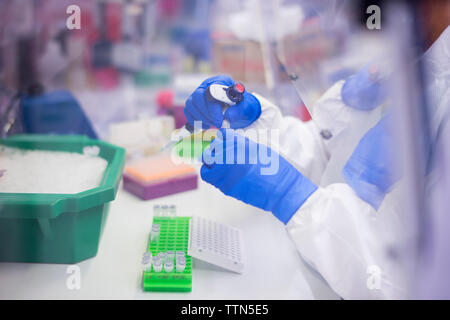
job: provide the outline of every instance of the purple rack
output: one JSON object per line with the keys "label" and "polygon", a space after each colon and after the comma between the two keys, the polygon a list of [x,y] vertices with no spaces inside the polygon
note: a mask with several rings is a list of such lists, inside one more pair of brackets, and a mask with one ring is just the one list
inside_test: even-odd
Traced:
{"label": "purple rack", "polygon": [[195,173],[162,181],[145,183],[126,173],[123,173],[123,185],[124,189],[140,198],[144,200],[148,200],[182,192],[197,189],[198,185],[198,175]]}

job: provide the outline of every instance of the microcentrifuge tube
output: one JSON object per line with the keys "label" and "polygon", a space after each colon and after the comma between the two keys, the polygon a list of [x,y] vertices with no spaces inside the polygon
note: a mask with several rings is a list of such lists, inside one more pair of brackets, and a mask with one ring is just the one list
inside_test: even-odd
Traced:
{"label": "microcentrifuge tube", "polygon": [[175,255],[174,251],[166,251],[166,261],[170,260],[170,261],[174,262],[173,261],[175,257]]}
{"label": "microcentrifuge tube", "polygon": [[176,272],[183,272],[186,266],[186,261],[185,257],[178,256],[176,260]]}
{"label": "microcentrifuge tube", "polygon": [[161,259],[158,256],[153,258],[153,268],[154,272],[161,272],[162,268],[162,263]]}
{"label": "microcentrifuge tube", "polygon": [[153,216],[156,217],[161,215],[161,209],[159,205],[154,205],[153,208]]}
{"label": "microcentrifuge tube", "polygon": [[173,261],[167,260],[166,260],[164,264],[164,271],[167,272],[172,272],[173,270]]}
{"label": "microcentrifuge tube", "polygon": [[169,213],[170,217],[176,217],[176,207],[175,205],[171,205],[169,208]]}
{"label": "microcentrifuge tube", "polygon": [[143,271],[149,271],[151,270],[152,260],[152,256],[151,252],[145,252],[142,259],[142,265]]}
{"label": "microcentrifuge tube", "polygon": [[158,224],[154,224],[152,225],[151,234],[151,242],[156,242],[158,240],[160,232],[160,225]]}
{"label": "microcentrifuge tube", "polygon": [[176,256],[177,258],[181,256],[181,257],[185,257],[185,252],[183,251],[176,251]]}
{"label": "microcentrifuge tube", "polygon": [[166,261],[167,255],[165,252],[160,252],[158,255],[158,256],[162,261],[162,262]]}
{"label": "microcentrifuge tube", "polygon": [[167,217],[168,215],[168,207],[167,205],[163,205],[161,206],[162,214],[160,214],[164,217]]}

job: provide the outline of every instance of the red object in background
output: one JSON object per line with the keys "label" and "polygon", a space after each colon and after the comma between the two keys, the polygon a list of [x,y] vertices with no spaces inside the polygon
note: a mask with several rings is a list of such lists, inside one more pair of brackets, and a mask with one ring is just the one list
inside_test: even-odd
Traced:
{"label": "red object in background", "polygon": [[106,39],[112,42],[117,42],[121,40],[122,34],[122,4],[120,3],[107,3],[106,6],[105,19],[106,17]]}
{"label": "red object in background", "polygon": [[156,100],[157,105],[161,108],[168,109],[173,108],[174,102],[174,94],[173,90],[169,89],[163,89],[159,91],[157,95]]}
{"label": "red object in background", "polygon": [[312,119],[310,114],[308,110],[304,104],[301,104],[297,109],[295,113],[298,118],[304,122],[308,122],[309,121]]}
{"label": "red object in background", "polygon": [[113,68],[102,68],[98,69],[94,69],[92,72],[96,83],[100,88],[108,90],[113,89],[118,87],[119,83],[119,75],[117,70]]}
{"label": "red object in background", "polygon": [[92,45],[94,43],[99,39],[99,33],[95,25],[94,18],[92,12],[86,10],[82,12],[81,17],[81,24],[82,28],[78,30],[75,30],[71,31],[74,35],[85,38],[88,44]]}
{"label": "red object in background", "polygon": [[[104,14],[105,18],[105,39],[106,39],[112,42],[117,42],[121,40],[122,36],[122,3],[105,3],[105,10]],[[95,17],[98,12],[95,11],[92,6],[83,5],[81,13],[81,29],[71,31],[77,36],[83,37],[87,40],[88,44],[92,45],[100,40],[100,32]]]}
{"label": "red object in background", "polygon": [[179,0],[160,0],[159,3],[158,3],[161,15],[166,18],[170,18],[176,15],[180,10],[181,4]]}
{"label": "red object in background", "polygon": [[174,91],[170,89],[163,89],[158,92],[156,97],[156,101],[158,108],[157,115],[173,115],[175,122],[175,128],[181,128],[186,124],[187,120],[184,113],[184,106],[174,106],[175,100],[174,102],[175,95]]}

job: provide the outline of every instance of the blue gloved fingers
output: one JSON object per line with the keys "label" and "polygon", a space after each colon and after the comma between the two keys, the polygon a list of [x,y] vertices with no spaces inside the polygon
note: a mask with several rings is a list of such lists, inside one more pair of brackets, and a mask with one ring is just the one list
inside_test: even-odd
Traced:
{"label": "blue gloved fingers", "polygon": [[226,174],[226,170],[224,170],[223,165],[224,160],[219,163],[215,160],[223,157],[222,143],[214,140],[209,147],[205,149],[202,155],[202,160],[203,164],[201,168],[201,176],[203,180],[213,185],[215,185],[223,179]]}
{"label": "blue gloved fingers", "polygon": [[[221,127],[224,119],[221,103],[212,101],[207,96],[207,88],[212,84],[219,84],[227,86],[233,85],[235,83],[230,77],[222,75],[217,76],[206,79],[191,95],[186,101],[185,114],[190,124],[194,126],[194,121],[204,121],[203,128],[208,128],[212,126],[219,128]],[[245,128],[258,119],[261,113],[261,105],[256,97],[245,91],[243,101],[240,103],[228,109],[225,116],[230,123],[230,127],[234,129]]]}
{"label": "blue gloved fingers", "polygon": [[[202,158],[204,163],[201,169],[201,176],[203,180],[215,186],[225,194],[264,210],[270,211],[281,221],[286,224],[295,213],[317,188],[313,183],[306,178],[286,160],[268,147],[257,143],[237,133],[231,129],[219,129],[216,138],[204,152]],[[244,163],[236,161],[241,155],[236,154],[244,150]],[[276,168],[269,173],[263,169],[269,166]],[[260,155],[266,151],[270,161],[263,159],[264,155]],[[250,156],[256,163],[249,163]],[[210,157],[209,164],[205,161]]]}
{"label": "blue gloved fingers", "polygon": [[[197,121],[201,121],[203,130],[204,129],[208,129],[212,126],[201,120],[201,118],[198,118],[198,113],[196,112],[195,111],[195,109],[192,105],[191,97],[187,99],[186,106],[184,109],[184,113],[188,122],[193,126],[195,125],[194,122]],[[195,113],[196,115],[195,117],[192,113],[192,112],[195,112]]]}
{"label": "blue gloved fingers", "polygon": [[204,181],[213,185],[216,185],[217,182],[220,181],[221,177],[214,171],[212,167],[210,167],[206,164],[203,164],[200,171],[201,177]]}
{"label": "blue gloved fingers", "polygon": [[[230,192],[234,186],[238,184],[251,170],[255,170],[257,167],[249,168],[249,160],[250,140],[244,136],[241,135],[230,129],[221,128],[217,133],[218,138],[214,145],[216,157],[222,161],[221,164],[216,165],[215,171],[221,170],[226,172],[229,166],[234,166],[233,174],[223,174],[221,180],[222,185],[225,187],[221,189],[225,194],[230,195]],[[260,145],[254,142],[251,143],[255,154],[251,156],[257,157]],[[254,163],[257,163],[257,159],[255,159]]]}
{"label": "blue gloved fingers", "polygon": [[[201,168],[201,177],[204,181],[216,186],[220,185],[219,189],[225,194],[228,195],[233,196],[233,190],[243,179],[247,175],[249,170],[247,166],[243,164],[232,164],[226,163],[226,151],[223,152],[216,148],[217,149],[205,150],[203,160],[204,158],[204,163]],[[208,165],[205,160],[208,152],[217,152],[216,155],[218,157],[222,157],[223,160],[222,163],[215,163]],[[237,198],[247,203],[244,198]],[[232,173],[230,171],[231,167],[233,168]]]}
{"label": "blue gloved fingers", "polygon": [[191,95],[192,99],[192,102],[195,107],[192,111],[193,115],[199,119],[205,119],[208,125],[213,126],[220,128],[222,124],[223,120],[223,116],[221,104],[219,103],[208,100],[206,93],[206,89],[199,88]]}
{"label": "blue gloved fingers", "polygon": [[222,108],[220,103],[209,101],[206,96],[206,90],[210,84],[215,83],[226,85],[231,85],[235,83],[230,77],[221,75],[206,79],[190,96],[186,101],[184,112],[188,121],[192,125],[194,125],[194,121],[202,121],[202,127],[206,129],[212,126],[221,127],[223,120]]}
{"label": "blue gloved fingers", "polygon": [[199,88],[203,88],[205,89],[210,85],[214,83],[216,83],[228,86],[232,85],[235,83],[229,76],[223,75],[217,75],[219,76],[210,77],[203,81]]}
{"label": "blue gloved fingers", "polygon": [[384,102],[387,97],[386,81],[376,79],[376,73],[375,75],[367,65],[357,73],[351,76],[347,79],[342,87],[341,92],[342,101],[349,107],[359,110],[372,110]]}
{"label": "blue gloved fingers", "polygon": [[215,119],[214,120],[213,122],[215,127],[217,128],[221,128],[224,118],[222,106],[221,103],[208,101],[208,109],[210,112],[211,118]]}
{"label": "blue gloved fingers", "polygon": [[207,148],[203,151],[202,156],[202,160],[203,164],[210,168],[217,164],[216,159],[216,150],[220,149],[216,146],[219,144],[218,140],[219,138],[215,137],[211,142]]}
{"label": "blue gloved fingers", "polygon": [[[239,141],[235,139],[236,135],[233,130],[221,128],[217,132],[216,137],[204,151],[202,155],[202,161],[204,164],[201,169],[202,179],[214,185],[214,184],[220,180],[227,185],[234,184],[231,180],[238,179],[242,175],[236,171],[234,175],[226,175],[228,165],[235,165],[237,156],[236,153],[236,145]],[[231,156],[227,159],[227,154]],[[241,135],[240,138],[244,138]]]}
{"label": "blue gloved fingers", "polygon": [[252,93],[244,92],[244,99],[239,103],[233,106],[229,107],[225,113],[224,118],[229,121],[231,129],[236,129],[248,127],[249,125],[258,119],[261,114],[261,106],[259,101]]}

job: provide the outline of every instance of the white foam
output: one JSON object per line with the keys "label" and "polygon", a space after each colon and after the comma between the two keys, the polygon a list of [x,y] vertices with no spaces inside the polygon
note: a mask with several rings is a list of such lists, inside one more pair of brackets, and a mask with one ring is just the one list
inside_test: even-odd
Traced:
{"label": "white foam", "polygon": [[27,150],[0,146],[0,192],[7,193],[56,193],[71,194],[81,192],[99,186],[107,165],[107,161],[90,153],[84,154],[69,152],[37,150]]}

